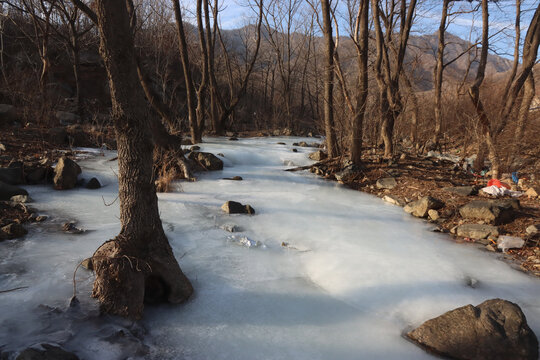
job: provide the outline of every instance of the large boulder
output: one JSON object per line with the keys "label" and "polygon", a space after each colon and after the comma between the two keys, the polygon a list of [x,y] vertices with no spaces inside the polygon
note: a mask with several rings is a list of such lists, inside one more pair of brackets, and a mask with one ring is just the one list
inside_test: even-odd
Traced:
{"label": "large boulder", "polygon": [[396,179],[392,177],[388,177],[386,178],[382,178],[378,179],[376,183],[376,187],[379,189],[392,189],[396,187],[397,185]]}
{"label": "large boulder", "polygon": [[5,182],[0,181],[0,200],[7,201],[11,199],[11,197],[18,195],[28,195],[28,192],[24,189],[9,184],[3,183]]}
{"label": "large boulder", "polygon": [[195,161],[201,165],[207,170],[223,170],[223,161],[211,153],[201,152],[190,152],[188,158]]}
{"label": "large boulder", "polygon": [[24,180],[23,163],[21,162],[17,161],[11,163],[8,167],[4,168],[0,168],[0,181],[12,185],[16,185],[24,183],[25,178]]}
{"label": "large boulder", "polygon": [[514,210],[512,204],[509,203],[488,201],[475,200],[461,207],[459,211],[461,216],[465,219],[471,219],[480,220],[497,225],[499,224],[503,224],[512,220],[514,216]]}
{"label": "large boulder", "polygon": [[414,216],[423,218],[427,217],[429,210],[438,210],[444,206],[444,202],[441,201],[430,196],[426,196],[416,201],[412,202],[408,204],[404,207],[404,211],[413,215]]}
{"label": "large boulder", "polygon": [[55,189],[60,190],[72,189],[76,186],[77,180],[77,176],[81,173],[81,169],[77,163],[70,159],[65,157],[61,157],[58,161],[57,165],[55,169],[55,175],[53,180]]}
{"label": "large boulder", "polygon": [[60,347],[49,344],[42,344],[38,347],[34,347],[28,348],[21,352],[16,358],[16,360],[80,360],[75,354],[68,352]]}
{"label": "large boulder", "polygon": [[429,351],[439,355],[455,359],[486,360],[501,360],[505,359],[522,360],[536,360],[538,356],[538,341],[535,335],[528,325],[525,317],[519,306],[509,301],[498,299],[488,300],[477,306],[467,305],[448,312],[436,318],[427,321],[419,327],[407,334],[409,338]]}
{"label": "large boulder", "polygon": [[476,239],[486,239],[492,237],[496,237],[499,235],[499,231],[496,226],[480,224],[466,224],[456,227],[456,235],[469,238]]}

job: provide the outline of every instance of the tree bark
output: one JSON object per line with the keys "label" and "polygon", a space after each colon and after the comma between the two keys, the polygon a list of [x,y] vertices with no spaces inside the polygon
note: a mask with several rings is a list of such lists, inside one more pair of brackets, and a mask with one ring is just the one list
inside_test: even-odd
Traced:
{"label": "tree bark", "polygon": [[93,255],[92,260],[96,276],[92,295],[99,300],[102,311],[135,319],[141,318],[145,302],[166,301],[173,303],[182,303],[194,292],[192,286],[181,270],[165,235],[159,215],[157,198],[152,177],[152,161],[153,147],[150,122],[146,120],[151,114],[138,79],[134,48],[134,43],[126,1],[120,0],[95,0],[94,5],[100,37],[100,50],[108,75],[112,104],[112,115],[115,127],[118,147],[120,216],[121,230],[117,237],[104,243]]}
{"label": "tree bark", "polygon": [[359,30],[358,37],[356,42],[357,46],[358,76],[358,81],[357,98],[355,111],[352,124],[351,141],[351,161],[358,166],[361,162],[363,138],[363,125],[367,102],[368,90],[368,37],[369,33],[368,28],[369,16],[369,0],[362,0],[360,4],[357,21]]}
{"label": "tree bark", "polygon": [[450,0],[443,0],[443,8],[442,8],[440,24],[438,32],[438,46],[436,64],[434,71],[435,104],[434,114],[435,122],[435,129],[432,141],[437,146],[439,145],[442,123],[442,89],[444,65],[445,36],[446,26],[446,21],[448,13],[448,7]]}
{"label": "tree bark", "polygon": [[330,7],[329,0],[321,0],[323,20],[323,29],[324,37],[325,57],[324,92],[324,119],[326,139],[328,154],[329,157],[335,157],[339,155],[334,126],[333,99],[334,65],[334,44],[332,32],[330,13]]}

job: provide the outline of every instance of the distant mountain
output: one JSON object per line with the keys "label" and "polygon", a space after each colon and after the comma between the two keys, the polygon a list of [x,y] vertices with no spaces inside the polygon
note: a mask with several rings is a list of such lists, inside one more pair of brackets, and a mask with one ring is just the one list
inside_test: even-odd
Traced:
{"label": "distant mountain", "polygon": [[[430,91],[433,87],[433,70],[435,66],[438,43],[438,35],[436,33],[430,35],[410,36],[405,62],[412,74],[412,79],[418,91]],[[480,48],[474,46],[469,42],[447,32],[445,38],[446,44],[444,60],[446,64],[458,57],[460,57],[445,68],[444,76],[446,83],[457,83],[462,81],[470,62],[469,80],[475,77],[478,64],[477,58],[480,54]],[[339,43],[339,53],[343,68],[345,73],[352,74],[356,72],[356,52],[352,42],[347,36],[341,36]],[[246,51],[242,41],[248,36],[254,36],[255,28],[252,24],[242,28],[223,31],[229,49],[238,52]],[[493,54],[489,54],[486,69],[486,77],[504,73],[511,69],[512,61]],[[263,40],[261,46],[261,54],[272,50],[267,30],[263,30]],[[295,44],[293,48],[298,49],[300,44],[305,43],[305,36],[296,33],[291,36]],[[322,38],[315,38],[315,45],[322,50]],[[375,57],[375,44],[370,44],[372,56]]]}

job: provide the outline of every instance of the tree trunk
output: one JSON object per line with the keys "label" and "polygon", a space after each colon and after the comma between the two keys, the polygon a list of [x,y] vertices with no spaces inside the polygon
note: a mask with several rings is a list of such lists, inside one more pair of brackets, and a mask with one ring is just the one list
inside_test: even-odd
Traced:
{"label": "tree trunk", "polygon": [[442,103],[441,99],[442,95],[442,89],[444,62],[445,39],[444,39],[446,28],[446,22],[448,11],[448,5],[451,0],[443,0],[443,5],[438,33],[438,46],[436,64],[434,71],[435,104],[435,109],[434,113],[435,121],[435,129],[432,141],[438,147],[440,139],[442,122]]}
{"label": "tree trunk", "polygon": [[511,167],[515,159],[519,152],[519,149],[521,144],[521,140],[524,134],[524,130],[527,123],[529,113],[532,101],[534,97],[535,93],[535,88],[534,75],[532,71],[528,77],[524,85],[523,96],[519,110],[515,132],[514,136],[514,140],[511,147],[508,159],[508,165]]}
{"label": "tree trunk", "polygon": [[146,120],[150,115],[150,109],[146,102],[143,91],[138,81],[133,36],[130,26],[130,20],[125,0],[96,0],[94,4],[100,37],[100,51],[107,71],[113,107],[112,112],[118,144],[120,216],[121,230],[117,237],[104,243],[93,255],[93,265],[96,276],[92,295],[99,300],[104,312],[136,319],[142,316],[144,302],[166,301],[177,303],[185,301],[193,292],[192,286],[179,267],[163,230],[158,210],[158,203],[152,176],[152,157],[154,145],[151,140],[150,122]]}
{"label": "tree trunk", "polygon": [[368,92],[368,28],[369,0],[362,0],[360,6],[357,20],[359,29],[357,42],[358,78],[358,83],[356,107],[353,119],[352,128],[351,155],[351,161],[357,165],[361,164],[363,133],[363,125],[366,108]]}
{"label": "tree trunk", "polygon": [[335,157],[339,155],[338,150],[334,126],[333,101],[334,62],[333,64],[334,43],[332,33],[330,13],[330,7],[329,0],[321,0],[323,20],[324,43],[326,55],[325,58],[326,62],[324,78],[324,117],[326,140],[329,157]]}
{"label": "tree trunk", "polygon": [[192,144],[200,143],[202,140],[201,134],[199,134],[199,130],[197,120],[196,104],[197,104],[196,94],[191,72],[187,46],[187,42],[184,29],[180,5],[178,0],[173,0],[173,5],[174,9],[178,40],[183,72],[187,94],[187,99],[188,117],[191,135]]}

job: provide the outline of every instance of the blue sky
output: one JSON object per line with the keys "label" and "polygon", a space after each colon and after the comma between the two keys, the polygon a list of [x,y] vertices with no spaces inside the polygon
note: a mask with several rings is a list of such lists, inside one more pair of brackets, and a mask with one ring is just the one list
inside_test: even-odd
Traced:
{"label": "blue sky", "polygon": [[[513,44],[515,13],[515,2],[511,0],[501,0],[496,4],[490,4],[490,33],[500,32],[491,39],[491,50],[502,56],[513,57]],[[230,29],[240,27],[253,20],[254,12],[246,6],[247,0],[222,0],[223,9],[220,14],[221,27]],[[440,1],[434,0],[420,1],[417,7],[417,20],[413,32],[417,35],[434,33],[437,29],[440,17]],[[474,41],[480,38],[481,24],[481,13],[472,14],[460,14],[453,17],[452,22],[449,26],[448,31],[462,38]],[[522,38],[524,38],[527,27],[539,0],[522,0]],[[469,10],[479,2],[460,1],[455,3],[454,10],[462,9]],[[340,0],[339,8],[346,5],[345,0]]]}

